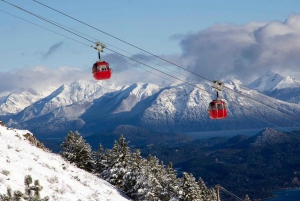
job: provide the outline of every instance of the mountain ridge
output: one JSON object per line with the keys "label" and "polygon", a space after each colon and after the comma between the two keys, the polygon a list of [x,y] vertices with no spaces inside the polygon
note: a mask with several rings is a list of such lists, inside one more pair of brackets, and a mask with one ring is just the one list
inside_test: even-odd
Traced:
{"label": "mountain ridge", "polygon": [[[280,113],[275,110],[284,110],[296,116],[300,111],[300,105],[279,100],[260,93],[243,85],[239,80],[233,79],[225,85],[238,93],[225,89],[223,95],[227,103],[229,109],[227,118],[221,121],[214,121],[210,120],[207,114],[207,108],[210,101],[216,98],[215,93],[210,82],[205,82],[197,83],[193,86],[183,83],[179,83],[168,86],[160,86],[149,83],[135,83],[131,85],[119,86],[106,82],[98,82],[78,81],[67,85],[63,85],[49,95],[35,102],[16,114],[2,115],[1,117],[10,126],[29,129],[41,136],[45,135],[46,133],[50,136],[60,136],[64,135],[71,130],[78,130],[84,135],[90,135],[97,132],[114,129],[121,124],[136,126],[155,131],[170,132],[187,132],[229,129],[244,129],[256,127],[258,128],[270,126],[270,124],[263,122],[259,114],[266,114],[270,119],[274,118],[279,119],[271,123],[279,122],[283,125],[294,126],[293,118],[287,115]],[[275,108],[274,110],[259,103],[251,100],[252,98]],[[246,94],[249,98],[239,95],[239,94]]]}

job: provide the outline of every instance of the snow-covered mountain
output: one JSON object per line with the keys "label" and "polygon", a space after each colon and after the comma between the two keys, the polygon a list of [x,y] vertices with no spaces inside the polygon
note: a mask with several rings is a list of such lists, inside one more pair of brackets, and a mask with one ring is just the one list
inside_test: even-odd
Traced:
{"label": "snow-covered mountain", "polygon": [[[0,116],[8,125],[20,128],[25,128],[34,132],[37,136],[54,135],[59,136],[64,135],[71,130],[78,130],[84,135],[96,133],[102,130],[112,130],[120,125],[131,125],[141,127],[149,130],[163,132],[190,132],[210,130],[235,129],[260,128],[268,126],[293,126],[295,121],[291,116],[278,112],[277,109],[296,116],[300,113],[300,105],[286,102],[268,96],[246,87],[238,80],[232,79],[225,85],[238,93],[235,93],[225,88],[223,94],[229,106],[229,113],[227,119],[220,121],[214,121],[210,120],[207,114],[207,108],[210,101],[215,98],[215,91],[211,88],[212,83],[206,82],[197,83],[193,86],[183,83],[173,84],[169,86],[160,86],[153,84],[136,83],[129,86],[117,86],[109,82],[97,82],[79,81],[66,85],[62,86],[46,97],[37,101],[15,115]],[[252,100],[251,98],[275,108],[275,110]],[[239,93],[243,94],[250,98],[242,96]]]}
{"label": "snow-covered mountain", "polygon": [[288,76],[284,77],[280,75],[270,71],[268,71],[268,72],[252,82],[248,85],[249,88],[254,89],[267,95],[275,98],[281,100],[293,103],[300,103],[300,81],[290,76]]}
{"label": "snow-covered mountain", "polygon": [[54,89],[54,88],[49,87],[51,88],[46,88],[42,91],[34,89],[27,89],[25,90],[21,89],[16,92],[15,92],[3,97],[0,97],[0,115],[16,114],[21,111],[28,106],[45,97],[49,95]]}
{"label": "snow-covered mountain", "polygon": [[14,191],[20,190],[19,191],[24,192],[25,187],[24,182],[24,177],[29,174],[33,180],[39,180],[40,184],[43,188],[41,192],[41,198],[49,196],[50,200],[76,200],[121,201],[130,200],[114,187],[105,181],[83,170],[78,168],[66,161],[60,156],[40,149],[30,143],[25,136],[26,134],[32,136],[32,133],[27,130],[21,130],[13,129],[0,125],[0,194],[6,194],[8,186]]}
{"label": "snow-covered mountain", "polygon": [[40,106],[38,111],[35,111],[41,115],[50,112],[57,108],[75,103],[90,101],[101,96],[107,92],[119,90],[121,87],[108,82],[100,82],[80,80],[69,84],[65,84],[56,89],[52,87],[46,88],[42,91],[33,89],[27,89],[25,90],[21,89],[17,92],[12,93],[8,95],[0,98],[0,115],[16,114],[23,110],[27,107],[33,104],[39,104]]}

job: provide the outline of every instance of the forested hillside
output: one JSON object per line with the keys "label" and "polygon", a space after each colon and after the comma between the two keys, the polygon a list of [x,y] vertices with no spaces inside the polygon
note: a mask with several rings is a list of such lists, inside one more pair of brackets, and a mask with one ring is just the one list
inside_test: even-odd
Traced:
{"label": "forested hillside", "polygon": [[95,174],[109,182],[123,191],[127,195],[135,200],[152,201],[158,200],[189,201],[213,201],[217,200],[216,193],[213,188],[207,188],[203,180],[200,178],[196,181],[195,177],[191,174],[185,172],[182,177],[177,177],[177,173],[170,162],[166,167],[157,157],[149,155],[146,159],[141,156],[139,149],[132,153],[124,137],[121,135],[119,142],[115,141],[112,149],[104,149],[100,143],[98,151],[92,152],[90,146],[82,137],[78,132],[74,133],[70,131],[65,142],[62,143],[62,150],[61,155],[66,159],[79,167]]}
{"label": "forested hillside", "polygon": [[300,150],[300,137],[296,137],[300,132],[295,131],[293,133],[283,133],[267,128],[256,135],[249,137],[243,135],[239,135],[229,138],[219,137],[189,142],[182,146],[178,147],[159,146],[155,145],[150,147],[139,147],[144,154],[153,154],[163,161],[172,161],[175,167],[182,171],[192,172],[195,177],[201,176],[206,182],[207,186],[212,186],[219,184],[242,198],[246,193],[253,199],[268,198],[274,196],[271,191],[286,188],[299,187],[300,170],[299,172],[300,162],[299,156]]}

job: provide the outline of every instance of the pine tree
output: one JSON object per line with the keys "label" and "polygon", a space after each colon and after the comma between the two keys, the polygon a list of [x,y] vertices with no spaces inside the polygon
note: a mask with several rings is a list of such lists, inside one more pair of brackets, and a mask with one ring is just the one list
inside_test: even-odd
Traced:
{"label": "pine tree", "polygon": [[207,189],[205,195],[204,199],[202,200],[209,201],[216,201],[217,199],[217,194],[214,188],[210,188],[212,189]]}
{"label": "pine tree", "polygon": [[5,195],[6,194],[1,195],[0,193],[0,200],[3,201],[22,201],[23,196],[24,194],[19,191],[14,191],[13,195],[12,192],[12,191],[8,186],[7,190],[7,194]]}
{"label": "pine tree", "polygon": [[107,160],[107,167],[103,172],[101,175],[104,179],[108,181],[112,184],[123,190],[124,188],[124,176],[129,170],[129,161],[131,156],[131,152],[127,142],[126,141],[122,134],[119,139],[120,145],[116,140],[113,147]]}
{"label": "pine tree", "polygon": [[23,194],[22,192],[18,191],[14,191],[13,195],[12,192],[13,191],[9,188],[7,188],[7,194],[5,195],[1,195],[0,193],[0,200],[3,201],[20,201],[24,200],[31,201],[49,201],[49,197],[47,195],[46,197],[41,199],[40,196],[40,191],[43,189],[41,185],[40,187],[39,181],[37,180],[34,181],[34,185],[32,185],[32,178],[30,175],[26,175],[24,180],[25,188],[25,193]]}
{"label": "pine tree", "polygon": [[162,184],[162,178],[165,174],[165,169],[164,171],[163,165],[159,165],[159,160],[155,157],[149,155],[147,159],[147,161],[144,167],[143,168],[143,173],[139,178],[138,176],[136,187],[135,187],[137,191],[137,195],[138,200],[159,200],[163,199],[164,196]]}
{"label": "pine tree", "polygon": [[61,144],[62,150],[60,154],[66,159],[72,163],[75,163],[77,167],[78,167],[87,171],[91,172],[92,170],[91,148],[91,146],[87,143],[85,143],[85,141],[81,135],[76,130],[75,134],[71,131],[70,131],[67,136],[66,141]]}
{"label": "pine tree", "polygon": [[124,192],[128,195],[134,197],[135,197],[136,194],[135,193],[137,185],[138,178],[142,177],[143,175],[143,168],[145,165],[145,160],[141,157],[140,152],[139,150],[135,150],[137,151],[133,154],[131,156],[129,163],[128,170],[129,170],[124,176]]}
{"label": "pine tree", "polygon": [[207,188],[203,180],[201,179],[203,178],[199,178],[198,182],[197,183],[200,189],[200,191],[201,199],[206,200],[208,200],[209,195],[210,197],[210,192]]}
{"label": "pine tree", "polygon": [[173,169],[173,165],[172,162],[170,162],[166,170],[166,175],[164,178],[163,184],[162,185],[164,190],[164,194],[168,195],[167,196],[167,199],[172,200],[170,199],[177,200],[179,199],[179,181],[177,178],[177,174],[176,170]]}
{"label": "pine tree", "polygon": [[201,197],[200,187],[198,185],[195,181],[195,179],[191,173],[189,176],[189,174],[185,172],[183,173],[183,177],[182,190],[183,192],[181,196],[180,201],[203,201],[203,199]]}
{"label": "pine tree", "polygon": [[100,175],[105,169],[107,165],[107,161],[105,156],[106,156],[104,152],[103,154],[103,147],[100,143],[98,150],[99,151],[93,152],[92,153],[93,169],[93,173],[97,175]]}

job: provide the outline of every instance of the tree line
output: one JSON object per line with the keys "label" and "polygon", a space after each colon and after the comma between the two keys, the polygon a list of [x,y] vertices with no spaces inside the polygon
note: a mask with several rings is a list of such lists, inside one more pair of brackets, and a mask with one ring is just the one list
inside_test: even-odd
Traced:
{"label": "tree line", "polygon": [[71,130],[67,136],[65,141],[61,144],[62,150],[60,153],[64,158],[78,167],[94,174],[107,181],[121,190],[130,197],[135,200],[152,201],[216,201],[217,199],[216,191],[212,188],[211,189],[207,188],[203,180],[200,177],[197,182],[192,174],[184,172],[182,177],[178,177],[177,172],[172,166],[172,162],[166,166],[155,157],[150,155],[146,158],[141,157],[141,154],[139,150],[131,151],[130,148],[123,135],[120,136],[119,141],[115,141],[113,147],[110,149],[104,149],[100,143],[98,151],[92,151],[91,147],[76,130],[74,134]]}

